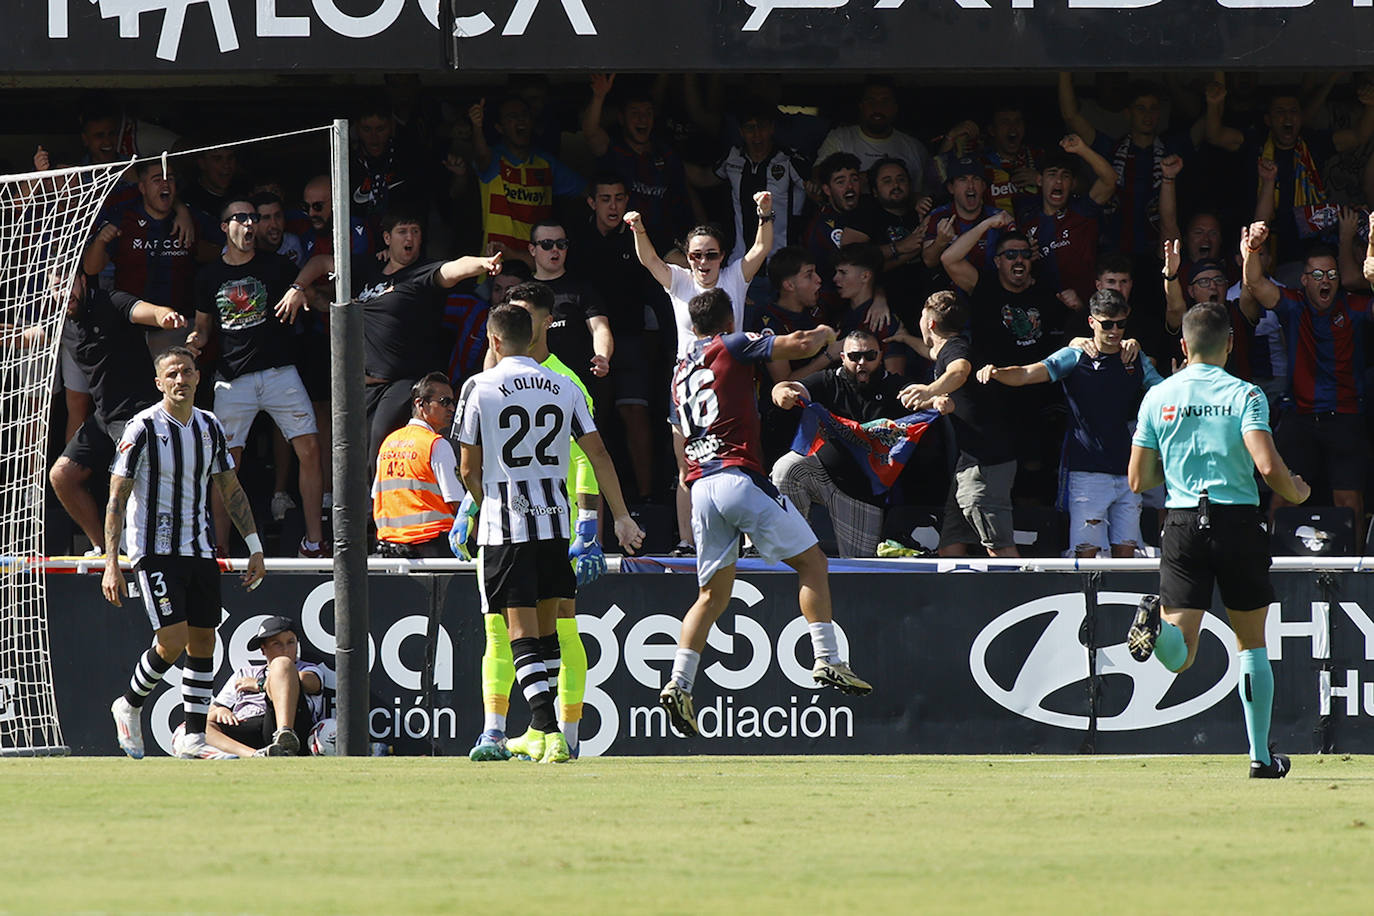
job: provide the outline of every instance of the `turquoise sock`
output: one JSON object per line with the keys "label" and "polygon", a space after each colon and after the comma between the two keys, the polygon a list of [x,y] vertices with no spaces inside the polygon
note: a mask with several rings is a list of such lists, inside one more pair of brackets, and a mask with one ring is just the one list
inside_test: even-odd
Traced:
{"label": "turquoise sock", "polygon": [[1239,688],[1247,733],[1249,739],[1251,759],[1266,764],[1271,763],[1268,745],[1274,688],[1273,675],[1266,648],[1261,648],[1239,651],[1239,657],[1241,670]]}
{"label": "turquoise sock", "polygon": [[1161,628],[1155,643],[1154,654],[1169,670],[1176,672],[1186,663],[1188,653],[1186,641],[1180,629],[1175,625],[1166,621],[1161,621]]}

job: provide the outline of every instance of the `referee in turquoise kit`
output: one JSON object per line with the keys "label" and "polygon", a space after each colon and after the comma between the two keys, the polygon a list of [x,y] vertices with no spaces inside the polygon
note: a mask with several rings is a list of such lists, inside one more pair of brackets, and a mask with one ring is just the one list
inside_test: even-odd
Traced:
{"label": "referee in turquoise kit", "polygon": [[1128,472],[1130,487],[1137,493],[1166,482],[1168,513],[1161,539],[1160,596],[1144,596],[1128,634],[1127,645],[1134,659],[1145,662],[1152,654],[1171,671],[1181,672],[1194,662],[1203,615],[1211,605],[1215,581],[1237,640],[1241,673],[1239,689],[1250,746],[1251,778],[1283,778],[1291,769],[1288,757],[1270,751],[1269,736],[1274,682],[1265,644],[1265,618],[1273,593],[1269,578],[1270,546],[1253,471],[1257,468],[1274,493],[1297,505],[1310,495],[1309,485],[1289,470],[1273,444],[1266,397],[1257,386],[1238,380],[1223,369],[1233,342],[1228,310],[1220,303],[1200,303],[1186,312],[1182,327],[1186,367],[1149,391],[1141,404]]}

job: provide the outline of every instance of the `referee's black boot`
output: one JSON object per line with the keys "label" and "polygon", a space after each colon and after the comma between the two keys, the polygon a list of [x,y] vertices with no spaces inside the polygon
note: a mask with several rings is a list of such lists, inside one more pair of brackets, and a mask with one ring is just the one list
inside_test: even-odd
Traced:
{"label": "referee's black boot", "polygon": [[1152,654],[1161,628],[1160,609],[1160,598],[1156,595],[1144,595],[1140,600],[1137,611],[1127,635],[1127,643],[1131,656],[1139,662],[1147,661]]}
{"label": "referee's black boot", "polygon": [[1276,753],[1271,748],[1270,753],[1271,761],[1268,765],[1251,760],[1249,774],[1250,778],[1261,778],[1278,779],[1286,777],[1291,769],[1291,762],[1288,756]]}

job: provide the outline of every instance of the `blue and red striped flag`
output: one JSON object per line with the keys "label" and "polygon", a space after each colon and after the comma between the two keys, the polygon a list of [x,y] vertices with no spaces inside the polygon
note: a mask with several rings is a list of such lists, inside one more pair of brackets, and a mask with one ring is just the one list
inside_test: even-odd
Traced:
{"label": "blue and red striped flag", "polygon": [[941,414],[933,409],[926,409],[898,419],[880,419],[863,423],[835,415],[815,402],[802,400],[801,405],[803,411],[792,447],[793,451],[806,456],[812,455],[828,441],[849,452],[870,480],[874,494],[883,493],[893,485],[927,428]]}

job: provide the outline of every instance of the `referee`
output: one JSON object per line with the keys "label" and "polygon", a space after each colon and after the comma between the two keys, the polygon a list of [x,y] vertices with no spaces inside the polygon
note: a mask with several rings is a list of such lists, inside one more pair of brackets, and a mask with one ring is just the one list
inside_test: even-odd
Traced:
{"label": "referee", "polygon": [[1211,605],[1215,580],[1237,640],[1241,672],[1239,689],[1250,746],[1251,778],[1283,778],[1291,769],[1288,757],[1270,751],[1268,742],[1273,694],[1273,677],[1265,645],[1265,617],[1273,593],[1269,578],[1269,540],[1252,471],[1257,468],[1274,493],[1293,504],[1303,503],[1311,493],[1308,484],[1289,470],[1275,448],[1270,429],[1266,396],[1257,386],[1238,380],[1222,369],[1232,346],[1231,324],[1224,304],[1200,302],[1184,315],[1182,330],[1186,367],[1149,391],[1141,404],[1128,473],[1131,489],[1137,493],[1166,482],[1169,511],[1162,536],[1160,596],[1144,596],[1128,634],[1127,645],[1134,659],[1145,662],[1153,653],[1170,671],[1182,672],[1194,661],[1203,614]]}

